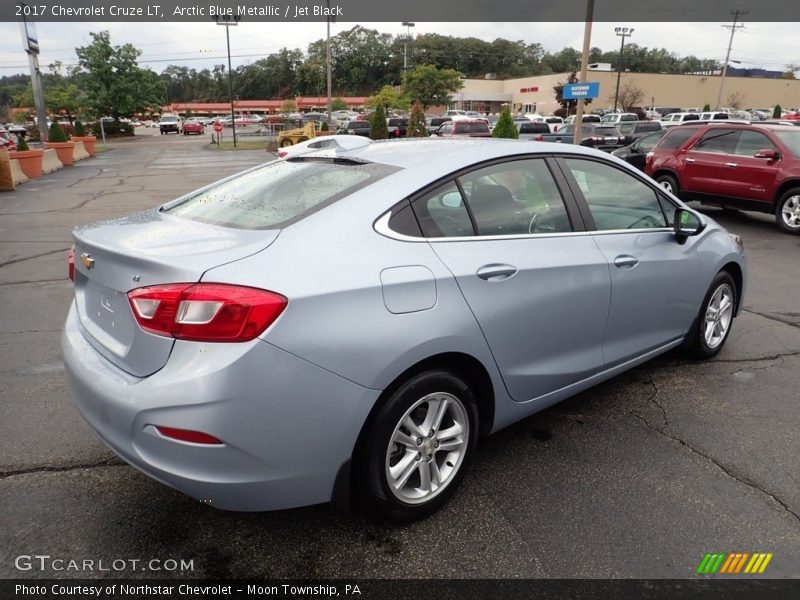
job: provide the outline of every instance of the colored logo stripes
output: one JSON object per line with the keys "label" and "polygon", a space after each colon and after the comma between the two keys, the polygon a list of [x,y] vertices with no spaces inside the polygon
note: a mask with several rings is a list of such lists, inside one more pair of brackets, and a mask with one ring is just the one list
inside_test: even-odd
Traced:
{"label": "colored logo stripes", "polygon": [[706,553],[696,571],[697,574],[760,574],[764,572],[773,556],[773,553]]}

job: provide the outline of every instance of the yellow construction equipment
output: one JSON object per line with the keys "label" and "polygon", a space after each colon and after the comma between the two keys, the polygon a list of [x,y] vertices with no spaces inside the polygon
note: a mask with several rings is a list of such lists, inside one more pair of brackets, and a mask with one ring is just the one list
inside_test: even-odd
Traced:
{"label": "yellow construction equipment", "polygon": [[278,141],[278,147],[287,147],[307,140],[316,137],[318,133],[317,130],[316,125],[313,121],[308,123],[303,127],[279,132]]}

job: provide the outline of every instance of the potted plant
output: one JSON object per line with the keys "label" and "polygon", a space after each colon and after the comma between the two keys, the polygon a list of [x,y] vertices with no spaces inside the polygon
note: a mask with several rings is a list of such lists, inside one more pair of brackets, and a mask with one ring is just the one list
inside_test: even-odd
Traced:
{"label": "potted plant", "polygon": [[74,164],[73,154],[75,142],[69,140],[67,135],[56,120],[53,122],[48,132],[48,141],[45,146],[49,149],[55,149],[59,159],[64,166],[70,166]]}
{"label": "potted plant", "polygon": [[22,135],[18,135],[17,150],[9,152],[10,158],[18,160],[20,167],[28,178],[34,178],[42,176],[43,172],[42,164],[43,160],[43,150],[39,149],[30,149]]}
{"label": "potted plant", "polygon": [[80,120],[76,120],[74,125],[75,131],[74,135],[70,138],[74,141],[82,141],[86,150],[91,157],[95,155],[96,136],[92,135],[87,135],[85,126],[83,124]]}

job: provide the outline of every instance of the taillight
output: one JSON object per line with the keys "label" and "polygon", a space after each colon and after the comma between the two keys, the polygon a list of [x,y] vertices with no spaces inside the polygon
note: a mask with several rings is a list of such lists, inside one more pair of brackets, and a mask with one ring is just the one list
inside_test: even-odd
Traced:
{"label": "taillight", "polygon": [[212,435],[197,431],[160,426],[156,426],[156,430],[164,437],[197,444],[214,445],[223,445],[222,441]]}
{"label": "taillight", "polygon": [[142,329],[154,334],[185,340],[213,342],[242,342],[254,339],[273,323],[286,307],[287,299],[279,294],[254,288],[214,283],[179,283],[144,287],[129,292],[128,296],[135,318]]}
{"label": "taillight", "polygon": [[75,276],[75,266],[74,262],[75,250],[74,246],[69,249],[67,257],[68,259],[68,276],[70,280],[74,282]]}
{"label": "taillight", "polygon": [[279,158],[285,158],[288,154],[288,152],[283,150],[280,150],[278,153]]}
{"label": "taillight", "polygon": [[543,141],[543,136],[541,135],[537,135],[532,139],[535,141]]}

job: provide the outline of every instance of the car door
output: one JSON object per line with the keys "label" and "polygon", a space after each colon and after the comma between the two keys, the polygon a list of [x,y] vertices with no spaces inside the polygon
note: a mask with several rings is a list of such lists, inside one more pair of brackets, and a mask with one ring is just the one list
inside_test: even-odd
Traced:
{"label": "car door", "polygon": [[414,211],[435,252],[454,276],[489,345],[510,396],[517,401],[528,401],[585,379],[603,368],[602,341],[610,298],[610,280],[605,258],[589,235],[573,233],[584,228],[571,197],[563,198],[564,183],[558,184],[546,159],[536,158],[497,162],[464,174],[413,201]]}
{"label": "car door", "polygon": [[709,126],[698,141],[688,149],[684,158],[684,164],[681,174],[681,186],[684,191],[717,196],[725,195],[723,182],[730,176],[734,163],[731,158],[734,152],[739,131],[725,127]]}
{"label": "car door", "polygon": [[699,266],[693,252],[695,237],[683,244],[678,243],[671,227],[675,206],[653,186],[626,169],[590,158],[564,158],[559,161],[578,198],[579,205],[587,212],[583,218],[596,232],[591,236],[606,259],[611,279],[611,302],[603,344],[604,359],[608,367],[620,364],[681,338],[687,333],[698,310],[698,291],[701,286]]}
{"label": "car door", "polygon": [[782,166],[781,159],[755,158],[755,153],[760,150],[769,150],[778,151],[777,147],[764,133],[751,130],[742,130],[737,140],[734,155],[730,157],[730,165],[727,171],[726,194],[728,196],[765,202],[772,202],[777,180]]}
{"label": "car door", "polygon": [[630,149],[630,154],[625,160],[643,172],[645,171],[645,166],[647,153],[651,152],[662,136],[662,132],[657,132],[645,136],[633,143]]}

